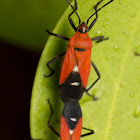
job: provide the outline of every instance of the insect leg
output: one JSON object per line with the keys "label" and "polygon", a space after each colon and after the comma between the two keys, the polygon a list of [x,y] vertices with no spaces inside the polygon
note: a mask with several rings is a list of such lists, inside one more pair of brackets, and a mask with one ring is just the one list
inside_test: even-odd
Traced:
{"label": "insect leg", "polygon": [[88,92],[96,83],[100,78],[100,76],[101,78],[100,73],[94,63],[91,61],[91,63],[98,77],[94,82],[89,88],[85,89],[86,93],[90,96],[93,96],[94,98],[92,99],[97,100],[97,98],[92,95],[89,94]]}
{"label": "insect leg", "polygon": [[69,41],[70,39],[66,37],[59,35],[58,35],[47,30],[45,31],[47,32],[51,35],[57,36],[59,38]]}
{"label": "insect leg", "polygon": [[100,43],[101,42],[109,39],[109,37],[105,37],[107,38],[100,39],[95,42]]}
{"label": "insect leg", "polygon": [[47,63],[47,67],[50,69],[51,73],[50,74],[46,76],[45,74],[44,77],[48,77],[52,76],[55,72],[55,70],[53,70],[50,66],[50,64],[54,62],[64,55],[65,55],[66,52],[63,52],[63,53],[58,56],[57,56],[48,62]]}
{"label": "insect leg", "polygon": [[92,38],[91,39],[92,41],[97,40],[99,40],[95,42],[99,43],[101,42],[109,39],[108,37],[104,38],[104,36],[100,36]]}
{"label": "insect leg", "polygon": [[50,123],[52,116],[54,112],[53,108],[49,100],[50,99],[47,100],[51,110],[51,114],[49,118],[48,125],[49,127],[56,135],[60,137],[60,134],[57,132],[56,131],[52,126]]}
{"label": "insect leg", "polygon": [[98,98],[93,95],[89,94],[86,90],[85,88],[85,91],[87,95],[92,97],[93,101],[96,101]]}
{"label": "insect leg", "polygon": [[100,39],[103,39],[105,37],[103,36],[99,36],[97,37],[91,38],[92,41]]}
{"label": "insect leg", "polygon": [[90,129],[83,127],[81,128],[89,131],[91,131],[85,134],[82,134],[81,137],[87,136],[95,133],[94,132],[94,131]]}

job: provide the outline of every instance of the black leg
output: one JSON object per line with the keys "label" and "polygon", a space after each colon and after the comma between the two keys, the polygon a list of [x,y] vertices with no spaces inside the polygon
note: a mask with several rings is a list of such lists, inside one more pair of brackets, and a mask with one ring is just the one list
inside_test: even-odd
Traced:
{"label": "black leg", "polygon": [[70,39],[66,37],[59,35],[53,33],[47,30],[45,31],[47,32],[51,35],[57,36],[59,38],[69,41]]}
{"label": "black leg", "polygon": [[[77,7],[77,1],[75,0],[75,9],[73,9],[73,10],[68,17],[68,19],[71,25],[76,32],[77,30],[77,29],[73,22],[71,18],[71,16],[75,11],[76,13]],[[81,21],[80,22],[80,17],[77,15],[79,19],[79,25]],[[69,4],[72,8],[72,5],[66,0]]]}
{"label": "black leg", "polygon": [[109,37],[105,37],[107,38],[100,39],[97,41],[95,42],[100,43],[101,42],[109,39]]}
{"label": "black leg", "polygon": [[49,100],[50,99],[47,100],[51,110],[51,114],[49,118],[48,125],[49,127],[56,135],[60,137],[60,134],[57,132],[56,131],[52,126],[50,123],[52,116],[54,112],[53,108]]}
{"label": "black leg", "polygon": [[97,37],[91,38],[92,41],[100,39],[103,39],[105,37],[103,36],[99,36]]}
{"label": "black leg", "polygon": [[92,95],[91,96],[88,92],[96,83],[100,78],[101,77],[99,72],[97,68],[93,62],[91,60],[91,63],[98,77],[94,82],[89,88],[85,89],[85,91],[88,95],[93,97],[93,100],[97,100],[97,98]]}
{"label": "black leg", "polygon": [[95,133],[94,132],[94,131],[90,129],[83,127],[81,128],[89,131],[91,131],[85,134],[82,134],[81,137],[87,136]]}
{"label": "black leg", "polygon": [[95,42],[100,43],[101,42],[109,39],[109,37],[104,38],[104,36],[99,36],[97,37],[91,38],[92,41],[99,40]]}
{"label": "black leg", "polygon": [[64,55],[65,55],[66,52],[63,52],[63,53],[49,61],[47,64],[47,67],[50,69],[51,73],[50,74],[46,76],[45,74],[44,77],[48,77],[52,76],[55,72],[55,70],[53,70],[50,66],[50,64],[54,62]]}
{"label": "black leg", "polygon": [[89,94],[85,89],[86,94],[89,96],[91,96],[93,101],[97,101],[99,99],[93,95]]}

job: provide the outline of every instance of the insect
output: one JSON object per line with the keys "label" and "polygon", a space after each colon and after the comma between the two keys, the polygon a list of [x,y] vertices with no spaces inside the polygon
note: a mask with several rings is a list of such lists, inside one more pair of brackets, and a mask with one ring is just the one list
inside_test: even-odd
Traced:
{"label": "insect", "polygon": [[[79,74],[74,73],[72,77],[70,75],[70,80],[68,77],[67,80],[68,86],[64,86],[65,87],[64,91],[61,94],[61,98],[64,103],[64,105],[61,118],[60,127],[60,134],[53,128],[50,122],[54,111],[52,106],[49,100],[48,101],[51,110],[51,114],[48,123],[48,125],[53,132],[58,136],[60,137],[60,140],[80,140],[80,137],[82,137],[93,134],[94,132],[93,130],[86,128],[82,127],[82,113],[79,102],[79,97],[78,97],[83,91],[79,89],[82,89],[82,84],[81,84],[78,86],[73,86],[76,88],[69,88],[69,83],[74,83],[72,84],[80,83],[80,78]],[[81,130],[84,129],[89,131],[89,132],[81,135]],[[77,94],[73,94],[76,90]],[[68,88],[67,90],[66,87]],[[71,96],[68,95],[70,94]]]}
{"label": "insect", "polygon": [[[103,40],[105,36],[100,36],[92,38],[89,37],[88,33],[96,22],[98,18],[98,11],[99,11],[113,1],[114,0],[111,0],[101,7],[102,8],[97,9],[98,5],[104,0],[101,0],[96,4],[95,9],[95,13],[94,13],[88,18],[86,23],[84,22],[81,23],[81,20],[77,12],[76,13],[77,7],[77,1],[75,0],[75,10],[74,8],[70,3],[68,0],[66,0],[68,4],[72,7],[73,11],[69,14],[68,19],[72,27],[75,31],[76,32],[70,39],[66,37],[52,33],[47,30],[47,32],[51,35],[57,36],[59,38],[69,41],[67,51],[54,58],[47,63],[47,67],[50,69],[51,73],[44,77],[48,77],[54,74],[55,71],[50,67],[50,64],[57,60],[59,58],[65,55],[61,65],[61,69],[59,82],[60,90],[60,96],[63,102],[66,102],[68,98],[77,99],[77,98],[80,100],[84,92],[93,97],[93,99],[97,99],[94,96],[89,94],[88,92],[93,86],[99,80],[101,76],[99,71],[91,59],[91,57],[92,41],[99,40]],[[88,88],[86,88],[90,71],[91,65],[92,65],[98,77]],[[74,12],[77,16],[79,20],[79,25],[77,28],[72,20],[71,16]],[[89,21],[95,14],[96,16],[94,20],[93,20],[89,26],[88,25]],[[63,96],[66,92],[67,94],[67,99],[65,95],[63,98]],[[70,92],[72,94],[69,94],[69,90]],[[80,93],[79,95],[76,93]],[[80,86],[79,87],[79,88],[76,87]],[[77,77],[79,78],[74,78]],[[82,89],[81,87],[82,84]]]}
{"label": "insect", "polygon": [[[48,101],[51,110],[51,114],[48,122],[48,125],[53,132],[58,136],[60,137],[60,140],[80,140],[80,137],[82,137],[90,135],[94,133],[94,131],[86,128],[82,127],[82,114],[80,106],[78,101],[76,100],[68,100],[64,105],[61,118],[60,127],[60,134],[53,128],[50,122],[53,114],[54,112],[53,108],[49,100]],[[90,132],[81,135],[81,130],[83,129],[87,130]]]}

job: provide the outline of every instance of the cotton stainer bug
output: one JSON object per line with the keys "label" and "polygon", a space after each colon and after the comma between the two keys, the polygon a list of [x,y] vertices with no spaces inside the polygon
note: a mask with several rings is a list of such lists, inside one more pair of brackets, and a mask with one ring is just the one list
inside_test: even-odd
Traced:
{"label": "cotton stainer bug", "polygon": [[[48,101],[51,110],[51,114],[49,118],[48,125],[50,128],[56,135],[60,137],[60,140],[80,140],[80,137],[82,137],[90,135],[94,133],[94,131],[86,128],[82,127],[82,114],[80,106],[78,101],[76,100],[69,100],[66,102],[65,102],[62,113],[60,125],[60,134],[53,128],[50,122],[51,122],[51,119],[54,112],[53,108],[49,100]],[[84,129],[89,131],[89,132],[85,134],[82,134],[81,136],[81,130]]]}
{"label": "cotton stainer bug", "polygon": [[[88,18],[86,23],[84,22],[81,23],[81,20],[77,12],[76,13],[77,7],[77,1],[75,0],[75,10],[68,0],[66,0],[68,4],[72,7],[73,10],[68,17],[70,23],[72,27],[76,32],[70,39],[66,37],[52,33],[47,30],[48,33],[52,35],[56,36],[62,39],[69,41],[67,51],[49,61],[47,64],[48,67],[51,71],[51,73],[44,77],[48,77],[54,74],[55,71],[50,67],[51,62],[52,63],[62,56],[65,55],[65,56],[62,62],[60,76],[59,82],[60,88],[60,96],[64,103],[67,100],[63,99],[63,94],[66,93],[67,93],[68,98],[79,98],[80,101],[80,99],[85,91],[86,91],[87,94],[91,96],[88,92],[95,84],[100,78],[100,74],[97,68],[91,59],[91,55],[92,41],[99,40],[103,40],[104,36],[100,36],[92,38],[89,37],[88,33],[96,22],[98,18],[98,11],[99,11],[113,1],[114,0],[111,0],[101,7],[102,8],[97,9],[98,5],[104,0],[99,1],[95,7],[95,13],[94,13]],[[92,65],[96,72],[98,77],[93,83],[91,86],[86,89],[88,79],[91,65]],[[79,20],[79,26],[76,28],[71,18],[71,15],[75,12]],[[79,77],[79,82],[75,81],[71,82],[70,79],[76,77],[76,76]],[[96,16],[96,18],[92,21],[90,25],[88,26],[89,21],[95,14]],[[70,87],[73,87],[73,95],[70,94],[66,91],[68,91],[72,88]],[[78,92],[81,95],[75,95],[77,94],[77,91],[75,90],[75,86],[77,90],[79,90],[84,91],[82,92]],[[82,84],[82,88],[78,89],[77,86],[79,86],[79,84]],[[93,97],[95,100],[94,96]]]}

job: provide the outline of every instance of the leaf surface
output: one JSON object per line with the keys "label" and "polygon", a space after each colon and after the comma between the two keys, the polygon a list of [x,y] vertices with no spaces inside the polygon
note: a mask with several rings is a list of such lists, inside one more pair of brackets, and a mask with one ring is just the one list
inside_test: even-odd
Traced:
{"label": "leaf surface", "polygon": [[[98,68],[101,74],[101,79],[89,92],[99,98],[97,101],[92,101],[92,99],[85,94],[80,101],[83,114],[83,126],[94,130],[96,134],[81,138],[84,140],[89,140],[93,139],[98,140],[140,140],[140,87],[139,85],[140,81],[140,56],[134,53],[140,54],[140,7],[139,9],[140,0],[135,1],[127,0],[123,1],[119,0],[114,0],[112,3],[100,11],[98,21],[89,33],[90,37],[102,35],[109,38],[109,40],[99,43],[93,42],[91,58]],[[47,62],[65,51],[67,47],[68,42],[52,36],[48,40],[39,62],[36,74],[32,93],[30,118],[31,136],[32,138],[41,139],[60,139],[46,126],[51,112],[47,100],[49,98],[55,111],[51,123],[59,133],[59,125],[63,104],[59,96],[59,76],[61,59],[50,66],[57,71],[52,77],[48,78],[42,77],[50,72],[46,66]],[[74,33],[74,32],[69,23],[67,18],[72,9],[69,7],[64,14],[58,23],[53,32],[70,38]],[[80,16],[82,21],[86,21],[89,16],[94,12],[94,5],[99,1],[85,0],[78,0],[78,13]],[[92,67],[91,70],[88,82],[88,87],[97,77]],[[75,24],[78,25],[78,20],[75,14],[72,18]],[[101,5],[105,4],[107,1],[105,0]]]}

